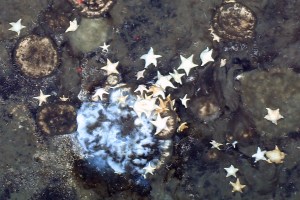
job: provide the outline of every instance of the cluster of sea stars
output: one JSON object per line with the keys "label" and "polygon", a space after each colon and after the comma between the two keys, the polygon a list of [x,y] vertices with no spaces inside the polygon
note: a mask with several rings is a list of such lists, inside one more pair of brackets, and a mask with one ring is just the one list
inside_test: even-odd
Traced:
{"label": "cluster of sea stars", "polygon": [[[235,183],[230,181],[230,184],[233,188],[232,192],[241,192],[242,194],[242,189],[247,186],[240,183],[240,181],[238,177]],[[240,169],[236,168],[232,165],[229,166],[231,167],[225,168],[224,168],[227,173],[226,177],[228,177],[232,176],[236,178],[236,174],[239,170]],[[209,143],[213,146],[210,148],[214,148],[220,150],[220,146],[224,145],[220,143],[219,143],[214,140],[213,140]],[[232,142],[234,143],[228,143],[225,145],[230,145],[234,148],[236,147],[237,141]]]}
{"label": "cluster of sea stars", "polygon": [[[172,74],[170,71],[169,75],[162,75],[158,70],[157,73],[157,77],[158,79],[154,85],[162,90],[164,93],[167,87],[174,88],[176,88],[171,81],[172,78],[176,83],[182,85],[182,80],[181,80],[184,75],[184,74],[178,72],[178,70],[184,70],[187,76],[189,75],[191,69],[192,69],[198,66],[198,65],[193,62],[193,57],[194,55],[189,56],[191,57],[185,58],[184,56],[180,55],[181,63],[177,70],[174,69]],[[148,66],[152,64],[156,67],[157,65],[157,59],[163,57],[160,55],[155,55],[154,52],[153,48],[151,47],[147,54],[142,55],[141,58],[145,60],[145,65],[144,70],[140,71],[136,73],[137,80],[144,78],[144,73]],[[202,62],[201,66],[203,66],[209,62],[213,62],[214,60],[212,57],[212,48],[210,51],[208,47],[203,51],[201,52],[200,57],[200,58]],[[187,94],[182,98],[180,98],[181,101],[185,108],[187,108],[187,102],[191,99],[187,98]]]}
{"label": "cluster of sea stars", "polygon": [[[254,158],[255,158],[254,163],[255,163],[260,160],[263,160],[268,162],[269,163],[277,163],[275,164],[283,163],[283,159],[284,159],[286,154],[280,151],[278,147],[276,146],[275,145],[275,149],[270,151],[261,151],[260,147],[257,148],[257,152],[251,156]],[[230,181],[230,186],[231,184],[233,188],[232,192],[241,192],[242,194],[242,189],[247,186],[240,183],[240,181],[238,177],[235,183],[234,183]],[[232,165],[229,166],[231,167],[225,168],[224,168],[227,173],[226,177],[234,176],[236,179],[236,173],[240,170]],[[213,140],[209,143],[213,146],[210,148],[215,148],[221,151],[220,146],[224,145],[220,143],[219,143],[214,140]],[[234,141],[231,145],[235,148],[235,145],[239,142],[235,141]],[[231,144],[230,143],[225,144],[227,145]],[[266,154],[267,158],[265,156]]]}
{"label": "cluster of sea stars", "polygon": [[[283,159],[284,159],[286,154],[280,151],[278,147],[276,146],[275,145],[275,149],[270,151],[261,151],[260,147],[257,148],[257,152],[251,156],[256,159],[254,160],[255,164],[257,161],[262,160],[266,161],[269,163],[277,163],[275,164],[283,163]],[[280,109],[273,110],[269,108],[266,108],[268,112],[268,113],[264,118],[268,120],[277,125],[277,121],[282,118],[284,117],[280,115],[279,110]],[[239,179],[238,177],[235,183],[230,181],[230,184],[233,188],[232,192],[241,192],[242,194],[242,189],[247,186],[241,184]],[[236,173],[239,169],[234,167],[232,164],[231,166],[227,168],[223,168],[225,169],[227,173],[226,177],[233,176],[236,178]],[[220,148],[223,144],[219,143],[214,140],[211,141],[212,148],[217,148],[215,149],[221,150]],[[237,143],[237,141],[231,144],[234,148]],[[265,156],[266,154],[267,158]]]}
{"label": "cluster of sea stars", "polygon": [[[255,158],[254,163],[261,160],[267,161],[269,163],[273,163],[278,164],[283,163],[283,159],[284,159],[286,155],[284,152],[280,151],[276,144],[276,146],[274,150],[266,151],[267,150],[262,151],[259,146],[256,153],[251,156],[254,158]],[[231,184],[233,188],[232,192],[241,192],[242,194],[242,189],[247,186],[240,183],[240,181],[238,177],[235,183],[231,182],[230,181],[230,186]],[[236,179],[236,171],[237,173],[239,169],[234,167],[232,164],[231,166],[227,168],[223,168],[225,169],[227,173],[226,177],[234,176]],[[214,140],[213,140],[209,143],[213,146],[210,148],[215,148],[221,151],[220,146],[224,145],[220,143],[219,143]],[[235,149],[235,145],[239,142],[235,141],[231,144]],[[230,144],[231,143],[227,143],[226,145]]]}
{"label": "cluster of sea stars", "polygon": [[[187,76],[188,76],[191,69],[198,66],[198,65],[193,62],[193,55],[187,58],[180,55],[181,63],[177,70],[173,69],[173,73],[169,73],[169,75],[163,75],[157,70],[157,80],[154,85],[150,86],[148,90],[145,85],[139,85],[135,92],[139,92],[142,97],[144,92],[152,92],[151,97],[157,97],[159,96],[163,99],[160,99],[160,106],[156,106],[155,103],[156,100],[149,100],[141,98],[135,105],[134,109],[139,116],[142,111],[148,116],[152,112],[153,108],[157,110],[163,110],[166,108],[162,102],[165,97],[165,93],[167,86],[174,89],[176,88],[171,81],[172,78],[178,84],[182,85],[182,81],[181,78],[185,75],[177,71],[180,70],[184,70]],[[145,69],[141,71],[137,72],[136,76],[137,80],[144,78],[144,73],[147,68],[152,64],[157,68],[157,59],[163,57],[160,55],[155,55],[152,46],[147,54],[142,55],[141,58],[145,60]],[[161,119],[159,112],[155,121],[151,121],[152,124],[156,126],[156,134],[163,130],[169,130],[169,127],[167,125],[168,116]],[[214,61],[212,57],[212,51],[207,48],[200,54],[200,58],[202,62],[201,66],[204,66],[206,63]],[[145,171],[144,177],[148,173],[152,174],[156,167],[152,167],[150,162],[144,169]],[[188,127],[186,122],[182,122],[176,131],[181,132]],[[188,99],[186,94],[183,98],[179,98],[186,109],[187,107],[187,101],[191,99]],[[168,100],[172,102],[170,107],[174,107],[174,101]],[[148,106],[142,106],[146,104]]]}

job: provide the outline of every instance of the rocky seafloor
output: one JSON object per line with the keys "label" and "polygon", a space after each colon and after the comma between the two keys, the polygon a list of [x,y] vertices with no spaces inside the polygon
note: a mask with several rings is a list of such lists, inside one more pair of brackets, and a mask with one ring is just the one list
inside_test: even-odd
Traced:
{"label": "rocky seafloor", "polygon": [[[214,18],[222,7],[234,6],[234,1],[166,0],[117,0],[108,11],[96,16],[83,15],[71,2],[84,3],[88,1],[55,0],[9,1],[0,0],[0,185],[0,199],[52,199],[92,199],[152,199],[156,200],[209,199],[300,199],[300,176],[299,171],[300,131],[299,127],[300,115],[300,68],[298,55],[300,42],[299,8],[300,2],[292,0],[273,1],[269,0],[237,1],[239,6],[251,10],[254,18],[246,18],[237,30],[228,30],[244,19],[226,17],[221,22]],[[175,130],[170,139],[170,147],[149,153],[148,157],[138,156],[131,159],[152,159],[163,152],[169,156],[161,155],[163,162],[153,173],[145,177],[128,167],[142,169],[143,165],[127,164],[125,172],[116,173],[91,159],[85,159],[77,141],[76,114],[83,110],[85,103],[98,87],[108,86],[108,76],[101,69],[109,59],[113,62],[119,62],[118,68],[119,74],[113,78],[133,90],[142,84],[150,86],[157,80],[157,71],[166,76],[181,64],[180,56],[187,58],[193,54],[197,67],[192,69],[189,75],[182,78],[182,85],[172,81],[177,88],[167,88],[165,93],[175,100],[174,111],[180,120],[176,125],[186,121],[188,128],[180,132]],[[17,61],[20,42],[32,35],[50,39],[57,52],[57,60],[48,62],[50,58],[56,58],[48,52],[52,48],[44,49],[39,45],[34,49],[47,57],[40,59],[47,64],[56,63],[52,72],[44,76],[34,77],[23,72]],[[256,153],[257,147],[269,151],[273,150],[276,144],[285,155],[282,163],[254,162],[252,155]],[[151,46],[159,56],[157,67],[150,66],[145,70],[144,78],[137,80],[136,73],[144,69],[144,60],[139,58],[148,52]],[[237,177],[246,187],[240,192],[233,192],[229,182],[235,182],[237,178],[227,177],[224,169],[232,165],[238,168]],[[283,119],[278,120],[277,125],[265,119],[266,108],[279,109]],[[200,53],[207,47],[212,48],[214,61],[201,66]],[[25,27],[19,35],[10,30],[10,23],[20,19]],[[207,105],[214,105],[217,113],[208,117],[200,108]],[[40,90],[50,96],[40,107],[38,100],[34,98],[40,94]],[[80,26],[74,32],[64,32],[75,18]],[[108,158],[117,157],[120,163],[125,159],[111,150]],[[212,139],[223,144],[220,149],[211,148]],[[212,26],[220,37],[220,41],[214,40],[210,30]],[[180,100],[186,94],[190,98],[185,109]],[[165,139],[151,137],[155,143],[151,148],[159,148],[158,142]],[[108,52],[101,50],[103,43],[110,44]],[[59,100],[63,95],[69,98],[65,103]],[[226,59],[226,64],[220,68],[221,59]],[[101,118],[93,128],[101,127]],[[118,118],[117,126],[123,126],[118,122],[123,120]],[[103,148],[96,145],[97,150]],[[242,9],[242,14],[248,13]]]}

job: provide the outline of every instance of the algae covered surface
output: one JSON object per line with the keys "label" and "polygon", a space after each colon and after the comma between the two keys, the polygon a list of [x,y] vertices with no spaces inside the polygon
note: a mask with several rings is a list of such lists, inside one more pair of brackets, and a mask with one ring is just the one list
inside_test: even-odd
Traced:
{"label": "algae covered surface", "polygon": [[[300,147],[300,93],[299,36],[300,2],[292,0],[273,1],[269,0],[213,0],[209,1],[193,0],[101,0],[97,1],[79,0],[36,0],[28,1],[14,0],[8,1],[0,0],[0,199],[52,199],[84,199],[88,200],[107,199],[152,199],[156,200],[215,199],[300,199],[299,155]],[[282,117],[275,122],[266,119],[267,108],[279,111]],[[155,62],[147,66],[142,58],[152,48],[157,57]],[[23,38],[38,38],[51,44],[51,48],[45,49],[40,43],[31,43]],[[195,66],[186,74],[185,67],[179,69],[185,59],[190,59]],[[265,159],[254,162],[258,147],[267,153]],[[9,30],[20,18],[23,27],[19,33]],[[238,169],[236,176],[227,176],[226,168],[232,165]],[[75,19],[79,26],[73,31],[65,32]],[[211,58],[199,55],[208,48],[212,53]],[[244,186],[240,191],[233,187],[237,180]],[[181,83],[171,75],[177,72],[181,74]],[[116,66],[112,73],[104,67],[110,64]],[[149,90],[143,95],[137,89],[142,86]],[[38,72],[44,70],[43,63],[47,63],[47,74]],[[41,102],[41,92],[49,97]],[[33,77],[23,69],[34,71]],[[276,145],[282,154],[276,154]],[[182,99],[189,98],[184,106]],[[136,76],[144,70],[142,77]],[[271,152],[275,153],[271,159]]]}

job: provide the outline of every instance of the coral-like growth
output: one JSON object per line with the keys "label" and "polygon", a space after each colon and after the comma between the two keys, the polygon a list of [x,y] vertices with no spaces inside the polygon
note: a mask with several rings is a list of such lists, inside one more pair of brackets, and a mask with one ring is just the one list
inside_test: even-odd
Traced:
{"label": "coral-like growth", "polygon": [[94,166],[103,170],[109,167],[116,173],[126,173],[124,172],[144,174],[143,168],[150,162],[154,166],[159,167],[171,144],[171,140],[160,140],[154,136],[154,128],[149,119],[144,115],[138,116],[133,109],[133,107],[138,98],[130,92],[130,88],[112,88],[109,92],[108,102],[101,101],[97,102],[84,102],[78,112],[77,117],[78,126],[76,138],[83,149],[83,155],[86,159],[91,160]]}

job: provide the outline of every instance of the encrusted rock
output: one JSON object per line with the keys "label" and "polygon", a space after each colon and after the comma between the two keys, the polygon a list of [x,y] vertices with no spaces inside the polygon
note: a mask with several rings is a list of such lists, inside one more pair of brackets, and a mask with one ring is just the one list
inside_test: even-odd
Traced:
{"label": "encrusted rock", "polygon": [[113,5],[115,1],[116,0],[80,0],[67,0],[73,4],[73,6],[77,8],[83,16],[91,18],[98,17],[99,17],[103,14],[109,11]]}
{"label": "encrusted rock", "polygon": [[51,39],[47,37],[43,37],[35,35],[29,35],[29,36],[22,38],[18,44],[15,49],[14,62],[21,70],[25,75],[35,78],[40,78],[48,75],[52,73],[59,65],[59,61],[57,49]]}
{"label": "encrusted rock", "polygon": [[66,103],[58,103],[56,104],[50,104],[46,106],[45,106],[38,112],[37,123],[42,132],[49,135],[59,135],[71,133],[76,129],[76,112],[75,108],[71,105]]}
{"label": "encrusted rock", "polygon": [[66,15],[67,14],[58,13],[60,12],[52,10],[48,10],[42,14],[41,20],[43,28],[47,31],[51,33],[64,33],[68,27],[69,25],[69,21],[70,21]]}
{"label": "encrusted rock", "polygon": [[242,4],[238,3],[234,1],[225,1],[217,10],[213,19],[213,29],[215,33],[219,36],[224,39],[233,40],[243,41],[248,40],[252,38],[254,34],[254,30],[256,23],[256,19],[255,15],[252,10]]}

